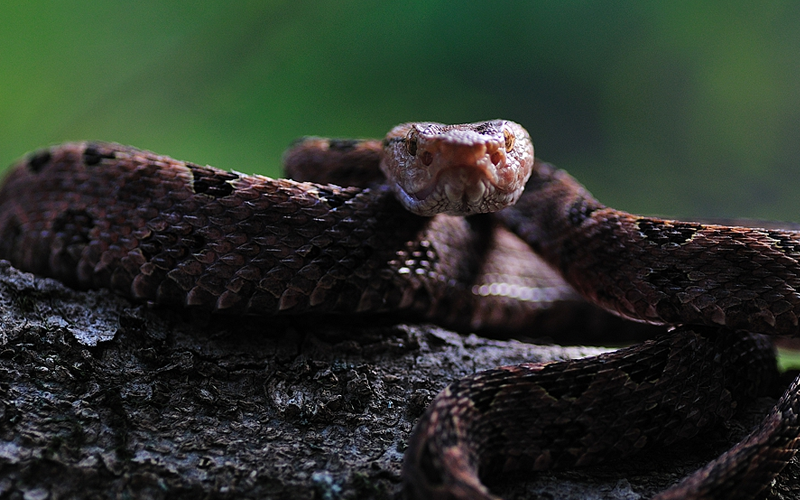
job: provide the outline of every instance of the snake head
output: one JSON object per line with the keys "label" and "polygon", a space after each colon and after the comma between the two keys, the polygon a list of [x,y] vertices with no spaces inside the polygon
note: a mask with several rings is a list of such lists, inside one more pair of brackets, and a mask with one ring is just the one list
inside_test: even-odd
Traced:
{"label": "snake head", "polygon": [[403,124],[394,128],[385,138],[381,168],[399,200],[407,210],[419,215],[430,216],[440,213],[455,215],[467,215],[497,211],[515,203],[521,194],[532,169],[534,155],[530,137],[525,129],[516,123],[502,119],[468,124],[450,125],[428,122]]}

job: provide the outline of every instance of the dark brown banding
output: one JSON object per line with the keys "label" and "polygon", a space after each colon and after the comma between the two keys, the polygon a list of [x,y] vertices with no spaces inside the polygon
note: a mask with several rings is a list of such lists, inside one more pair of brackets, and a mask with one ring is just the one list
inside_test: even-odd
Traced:
{"label": "dark brown banding", "polygon": [[90,144],[86,146],[86,148],[83,153],[83,160],[86,166],[93,166],[97,165],[104,159],[114,159],[115,157],[114,152],[101,152],[101,148],[96,145]]}
{"label": "dark brown banding", "polygon": [[688,241],[701,229],[701,225],[688,223],[675,222],[667,223],[653,219],[641,218],[636,223],[639,229],[647,240],[659,245],[666,245],[671,244],[682,245]]}
{"label": "dark brown banding", "polygon": [[36,153],[32,155],[28,161],[28,166],[32,172],[37,173],[48,163],[49,163],[52,157],[50,151],[46,149]]}
{"label": "dark brown banding", "polygon": [[198,165],[187,163],[186,166],[192,173],[192,186],[195,192],[199,194],[205,194],[215,197],[222,197],[230,195],[234,191],[234,187],[228,182],[238,178],[239,176],[230,172],[212,171]]}
{"label": "dark brown banding", "polygon": [[576,227],[581,225],[585,220],[589,218],[596,208],[592,203],[581,197],[573,202],[569,209],[569,220],[572,225]]}
{"label": "dark brown banding", "polygon": [[351,139],[331,139],[329,142],[329,148],[335,151],[342,152],[348,152],[353,150],[357,148],[362,141]]}

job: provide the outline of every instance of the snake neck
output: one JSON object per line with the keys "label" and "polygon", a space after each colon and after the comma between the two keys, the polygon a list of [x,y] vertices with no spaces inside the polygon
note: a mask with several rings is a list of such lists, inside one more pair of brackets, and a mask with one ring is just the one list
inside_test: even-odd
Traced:
{"label": "snake neck", "polygon": [[570,258],[571,252],[567,251],[572,244],[573,238],[586,234],[584,225],[592,223],[592,214],[606,207],[597,200],[575,179],[567,173],[537,159],[531,176],[522,197],[515,206],[498,214],[501,219],[552,266],[567,276],[574,260]]}

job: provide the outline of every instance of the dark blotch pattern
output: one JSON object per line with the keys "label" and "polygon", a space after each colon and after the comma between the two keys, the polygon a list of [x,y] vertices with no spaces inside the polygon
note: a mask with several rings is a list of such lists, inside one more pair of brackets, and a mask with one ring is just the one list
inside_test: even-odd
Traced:
{"label": "dark blotch pattern", "polygon": [[321,198],[323,198],[326,202],[331,208],[336,208],[344,204],[348,199],[340,195],[329,189],[323,188],[325,187],[320,187],[318,191]]}
{"label": "dark blotch pattern", "polygon": [[674,266],[668,266],[663,269],[651,271],[644,279],[651,284],[658,289],[671,291],[680,290],[692,284],[685,271],[680,270]]}
{"label": "dark blotch pattern", "polygon": [[702,226],[698,224],[677,222],[671,223],[666,223],[662,221],[643,218],[637,221],[639,231],[650,241],[661,246],[670,245],[680,245],[685,243],[693,237]]}
{"label": "dark blotch pattern", "polygon": [[88,145],[84,151],[83,156],[83,160],[85,165],[90,166],[98,165],[103,159],[114,159],[115,157],[114,152],[101,152],[97,147],[92,145]]}
{"label": "dark blotch pattern", "polygon": [[583,222],[590,217],[593,212],[598,208],[586,200],[586,199],[582,197],[578,199],[569,207],[568,218],[573,227],[579,227]]}
{"label": "dark blotch pattern", "polygon": [[228,182],[239,178],[238,174],[213,170],[193,164],[187,163],[186,165],[192,173],[193,177],[192,185],[195,192],[211,196],[218,198],[230,195],[234,191],[234,187]]}
{"label": "dark blotch pattern", "polygon": [[27,163],[28,167],[32,172],[36,173],[40,172],[43,167],[51,161],[52,156],[50,150],[43,150],[36,153],[31,156]]}
{"label": "dark blotch pattern", "polygon": [[778,242],[776,248],[787,254],[795,254],[800,253],[800,242],[789,237],[789,235],[785,232],[768,231],[768,236]]}
{"label": "dark blotch pattern", "polygon": [[666,349],[659,352],[657,350],[652,357],[648,359],[634,359],[630,367],[626,368],[626,373],[631,380],[637,384],[642,384],[648,382],[657,381],[663,374],[668,362],[670,352]]}
{"label": "dark blotch pattern", "polygon": [[51,256],[52,275],[71,286],[79,286],[76,275],[84,250],[92,239],[91,232],[95,226],[95,218],[84,209],[67,209],[53,220],[52,229],[55,234],[56,243],[52,246],[60,249]]}
{"label": "dark blotch pattern", "polygon": [[3,258],[11,260],[15,256],[26,253],[29,250],[20,244],[23,240],[23,231],[21,222],[17,216],[11,215],[6,223],[3,233],[3,238],[0,238],[0,255],[3,255]]}
{"label": "dark blotch pattern", "polygon": [[348,152],[353,150],[357,148],[362,141],[358,140],[348,139],[331,139],[329,142],[329,149],[335,151],[344,152]]}
{"label": "dark blotch pattern", "polygon": [[68,243],[75,242],[86,243],[90,241],[89,233],[94,226],[94,218],[85,210],[76,210],[68,209],[54,219],[52,229],[58,237],[66,237],[70,239]]}
{"label": "dark blotch pattern", "polygon": [[577,398],[587,390],[594,378],[594,374],[576,372],[573,377],[565,378],[563,376],[564,367],[554,364],[548,366],[543,369],[541,374],[535,377],[536,382],[553,398],[559,400],[563,398]]}
{"label": "dark blotch pattern", "polygon": [[480,124],[475,127],[475,132],[482,134],[489,134],[493,133],[498,132],[497,122],[490,121],[486,122]]}

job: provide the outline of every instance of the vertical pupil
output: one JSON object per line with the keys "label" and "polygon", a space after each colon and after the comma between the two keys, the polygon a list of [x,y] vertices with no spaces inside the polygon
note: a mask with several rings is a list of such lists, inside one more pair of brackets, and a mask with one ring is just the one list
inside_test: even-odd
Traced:
{"label": "vertical pupil", "polygon": [[410,155],[415,156],[416,156],[417,150],[417,143],[416,139],[410,137],[410,138],[407,139],[407,150]]}
{"label": "vertical pupil", "polygon": [[504,129],[503,133],[504,133],[506,151],[510,151],[513,147],[515,140],[514,134],[507,129]]}

